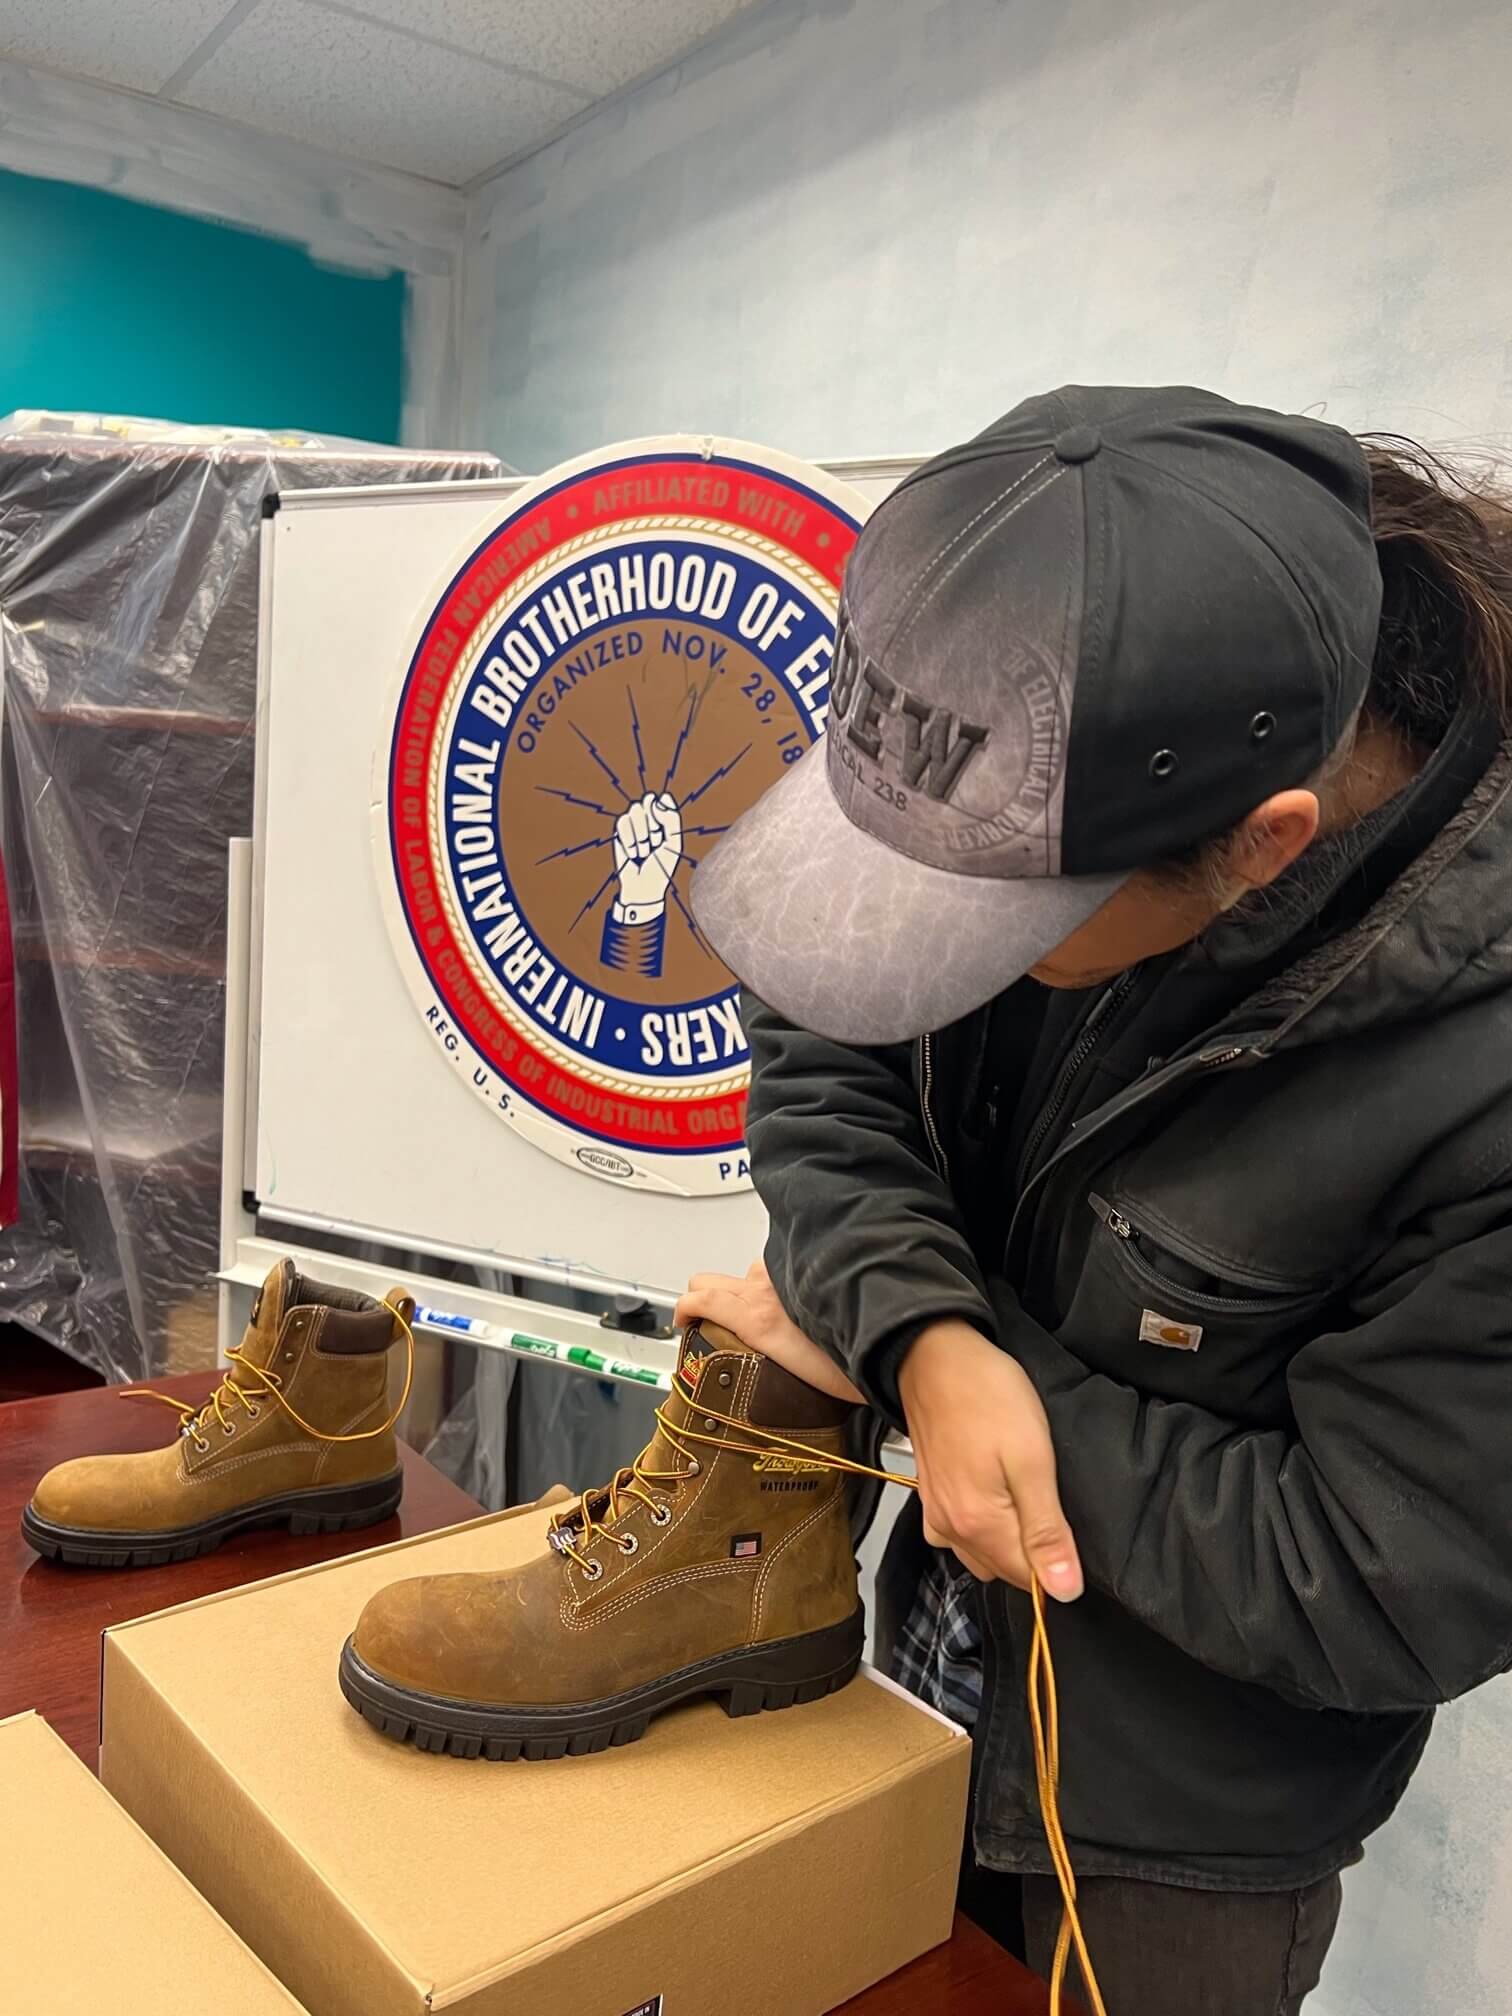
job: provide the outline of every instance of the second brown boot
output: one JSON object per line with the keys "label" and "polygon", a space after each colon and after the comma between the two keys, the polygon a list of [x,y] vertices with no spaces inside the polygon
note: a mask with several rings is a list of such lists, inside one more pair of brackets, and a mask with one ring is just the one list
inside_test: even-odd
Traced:
{"label": "second brown boot", "polygon": [[342,1655],[339,1680],[349,1702],[382,1733],[429,1750],[500,1759],[579,1756],[644,1735],[652,1715],[693,1697],[713,1696],[734,1716],[815,1700],[850,1681],[862,1656],[863,1622],[847,1509],[843,1426],[853,1409],[813,1390],[710,1324],[687,1332],[671,1399],[658,1411],[658,1432],[630,1470],[556,1514],[542,1555],[511,1572],[434,1575],[396,1582],[370,1598]]}
{"label": "second brown boot", "polygon": [[391,1516],[401,1500],[402,1478],[388,1397],[389,1350],[413,1317],[413,1300],[396,1289],[387,1303],[301,1277],[288,1260],[270,1272],[224,1381],[199,1409],[154,1394],[122,1396],[154,1398],[178,1409],[179,1438],[157,1451],[78,1457],[44,1475],[21,1519],[23,1537],[39,1554],[79,1566],[146,1566],[187,1559],[209,1552],[230,1534],[250,1527],[281,1525],[296,1533],[336,1532],[368,1526]]}

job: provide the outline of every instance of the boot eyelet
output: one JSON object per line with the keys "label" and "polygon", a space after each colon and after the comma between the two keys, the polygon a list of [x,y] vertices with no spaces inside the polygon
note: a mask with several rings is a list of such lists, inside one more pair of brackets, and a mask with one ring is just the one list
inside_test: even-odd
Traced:
{"label": "boot eyelet", "polygon": [[595,1582],[602,1578],[604,1571],[603,1564],[595,1560],[585,1564],[582,1571],[585,1580]]}
{"label": "boot eyelet", "polygon": [[234,1424],[226,1424],[222,1431],[224,1436],[229,1437],[233,1435],[235,1431]]}
{"label": "boot eyelet", "polygon": [[249,1406],[248,1413],[250,1419],[255,1420],[260,1417],[261,1409],[255,1406]]}
{"label": "boot eyelet", "polygon": [[673,1516],[671,1506],[664,1503],[659,1503],[649,1516],[652,1524],[658,1527],[665,1527],[670,1524]]}
{"label": "boot eyelet", "polygon": [[618,1541],[621,1553],[628,1557],[638,1553],[639,1541],[633,1534],[628,1534]]}
{"label": "boot eyelet", "polygon": [[192,1438],[194,1447],[201,1453],[208,1453],[211,1445],[208,1440],[204,1440],[197,1438]]}

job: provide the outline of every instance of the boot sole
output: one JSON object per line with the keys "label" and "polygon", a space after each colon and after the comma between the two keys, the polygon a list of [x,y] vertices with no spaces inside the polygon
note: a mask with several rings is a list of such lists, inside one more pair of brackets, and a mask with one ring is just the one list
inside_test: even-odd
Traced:
{"label": "boot sole", "polygon": [[225,1539],[243,1531],[283,1525],[294,1535],[332,1534],[362,1529],[391,1517],[402,1501],[403,1473],[398,1472],[368,1483],[288,1493],[224,1513],[209,1521],[148,1535],[71,1527],[45,1520],[28,1505],[21,1516],[21,1534],[36,1553],[54,1562],[81,1567],[151,1567],[197,1558],[216,1550]]}
{"label": "boot sole", "polygon": [[849,1619],[821,1631],[719,1655],[625,1694],[570,1706],[493,1708],[410,1690],[371,1671],[355,1653],[350,1637],[342,1650],[339,1673],[341,1689],[350,1705],[382,1735],[429,1752],[496,1761],[543,1760],[597,1753],[640,1740],[655,1714],[690,1700],[713,1696],[732,1718],[814,1702],[842,1689],[855,1675],[862,1656],[865,1612],[859,1607]]}

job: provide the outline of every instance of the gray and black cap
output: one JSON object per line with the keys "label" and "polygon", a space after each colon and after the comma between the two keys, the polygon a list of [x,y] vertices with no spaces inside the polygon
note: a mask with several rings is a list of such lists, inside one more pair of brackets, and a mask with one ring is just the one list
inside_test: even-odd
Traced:
{"label": "gray and black cap", "polygon": [[861,1045],[901,1041],[960,1018],[1023,975],[1096,912],[1129,876],[1235,824],[1270,794],[1306,782],[1343,738],[1367,691],[1381,600],[1365,457],[1352,435],[1319,421],[1248,408],[1193,388],[1068,388],[1024,402],[981,435],[925,464],[884,501],[863,529],[847,569],[837,628],[826,737],[741,819],[694,876],[693,907],[703,932],[739,979],[800,1026]]}

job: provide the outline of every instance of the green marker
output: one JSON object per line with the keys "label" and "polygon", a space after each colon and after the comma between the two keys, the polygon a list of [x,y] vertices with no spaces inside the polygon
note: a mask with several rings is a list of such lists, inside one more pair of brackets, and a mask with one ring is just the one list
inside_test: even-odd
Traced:
{"label": "green marker", "polygon": [[522,1333],[511,1333],[510,1344],[516,1351],[544,1357],[596,1373],[662,1389],[667,1383],[662,1376],[653,1370],[623,1361],[610,1359],[589,1347],[568,1345],[541,1339]]}

